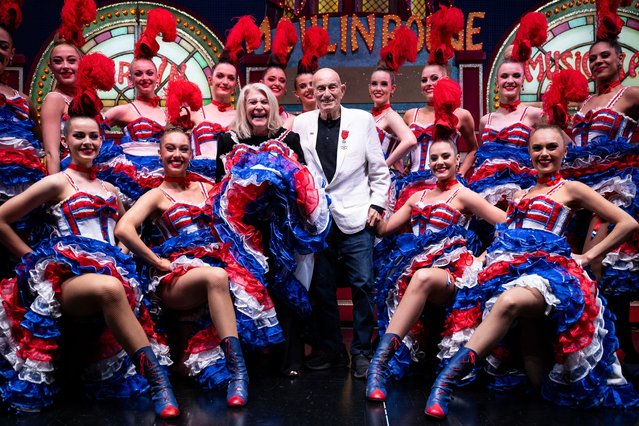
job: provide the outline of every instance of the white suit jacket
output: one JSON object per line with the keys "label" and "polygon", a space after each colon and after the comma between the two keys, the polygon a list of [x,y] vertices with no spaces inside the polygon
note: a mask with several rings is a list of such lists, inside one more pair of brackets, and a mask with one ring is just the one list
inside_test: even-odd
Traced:
{"label": "white suit jacket", "polygon": [[[336,170],[333,179],[326,187],[326,193],[330,194],[331,202],[330,209],[333,219],[341,231],[347,234],[352,234],[364,229],[371,203],[385,209],[390,182],[390,176],[382,151],[374,120],[371,114],[362,110],[341,107],[341,118],[337,152]],[[315,110],[296,116],[291,130],[299,134],[307,165],[313,174],[327,180],[316,150],[319,110]]]}

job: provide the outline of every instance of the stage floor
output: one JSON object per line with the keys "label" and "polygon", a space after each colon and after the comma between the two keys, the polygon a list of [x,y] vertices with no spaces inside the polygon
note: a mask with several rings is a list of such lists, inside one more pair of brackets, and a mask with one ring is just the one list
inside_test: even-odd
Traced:
{"label": "stage floor", "polygon": [[600,410],[581,411],[557,407],[534,396],[512,395],[497,397],[479,387],[459,391],[451,407],[451,413],[446,422],[432,421],[421,413],[430,381],[420,377],[410,377],[390,387],[388,403],[382,404],[365,402],[365,381],[353,379],[347,367],[320,372],[306,372],[298,379],[288,379],[267,371],[251,371],[250,404],[242,409],[227,409],[222,392],[202,392],[190,381],[176,381],[175,391],[182,410],[181,417],[172,421],[156,420],[148,397],[123,401],[98,403],[68,399],[60,403],[53,409],[39,414],[27,415],[4,414],[0,416],[0,424],[35,425],[132,425],[139,426],[156,424],[181,425],[367,425],[373,426],[435,424],[464,425],[580,425],[626,425],[639,424],[639,410],[628,411]]}

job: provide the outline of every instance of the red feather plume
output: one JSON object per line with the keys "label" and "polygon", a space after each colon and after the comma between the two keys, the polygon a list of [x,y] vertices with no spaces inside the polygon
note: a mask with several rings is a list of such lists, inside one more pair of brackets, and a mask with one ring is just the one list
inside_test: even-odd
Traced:
{"label": "red feather plume", "polygon": [[58,37],[65,42],[73,45],[79,48],[85,44],[85,39],[83,33],[83,29],[84,25],[90,23],[96,16],[96,5],[94,0],[65,0],[61,13],[61,24],[57,32]]}
{"label": "red feather plume", "polygon": [[[242,55],[246,52],[250,52],[258,48],[261,42],[261,33],[252,16],[247,15],[240,18],[238,21],[229,32],[224,50],[228,52],[228,58],[233,63],[237,63]],[[245,44],[245,49],[242,45],[243,41]]]}
{"label": "red feather plume", "polygon": [[298,36],[294,26],[288,18],[282,18],[278,22],[271,50],[277,61],[283,68],[288,64],[291,52],[298,40]]}
{"label": "red feather plume", "polygon": [[443,138],[449,138],[456,130],[458,119],[454,111],[461,106],[461,101],[462,93],[460,85],[455,81],[449,78],[445,78],[439,80],[435,86],[433,94],[433,105],[435,117],[435,140]]}
{"label": "red feather plume", "polygon": [[83,56],[79,64],[77,84],[79,90],[94,89],[105,91],[111,90],[115,84],[115,66],[113,60],[99,53],[93,53]]}
{"label": "red feather plume", "polygon": [[618,7],[628,7],[632,2],[628,0],[596,0],[596,15],[597,29],[596,38],[600,40],[616,40],[623,27],[624,23],[622,19],[618,15]]}
{"label": "red feather plume", "polygon": [[81,58],[78,69],[77,86],[77,93],[69,108],[69,115],[82,116],[97,116],[101,110],[103,105],[96,91],[98,90],[107,91],[112,89],[115,84],[115,65],[113,60],[99,53],[93,53],[85,55]]}
{"label": "red feather plume", "polygon": [[329,42],[329,34],[324,28],[317,26],[313,26],[306,30],[302,42],[302,47],[303,53],[298,70],[298,74],[307,73],[314,73],[318,68],[318,59],[326,55]]}
{"label": "red feather plume", "polygon": [[[167,99],[166,104],[169,123],[182,127],[184,130],[193,128],[193,123],[190,118],[190,112],[186,109],[186,105],[192,111],[196,111],[202,108],[202,94],[198,86],[192,82],[184,80],[174,80],[169,83],[167,91]],[[187,110],[187,114],[181,114],[183,110]]]}
{"label": "red feather plume", "polygon": [[8,30],[12,32],[19,27],[22,21],[22,14],[21,10],[22,2],[21,0],[0,0],[0,24],[4,26]]}
{"label": "red feather plume", "polygon": [[532,51],[532,47],[538,47],[545,43],[547,39],[548,24],[545,14],[538,12],[530,12],[522,18],[513,43],[512,60],[519,62],[524,62],[531,58]]}
{"label": "red feather plume", "polygon": [[150,59],[154,57],[159,50],[159,44],[156,39],[157,35],[161,33],[163,42],[174,42],[177,36],[177,28],[175,18],[171,12],[165,9],[157,8],[148,12],[147,24],[145,30],[140,39],[136,44],[134,54],[135,59]]}
{"label": "red feather plume", "polygon": [[452,39],[453,35],[459,33],[464,27],[464,16],[460,8],[441,6],[439,10],[430,17],[430,39],[428,64],[437,64],[445,66],[450,59],[454,56],[454,50],[452,44]]}
{"label": "red feather plume", "polygon": [[381,49],[380,54],[381,60],[385,63],[387,68],[393,72],[397,72],[400,67],[407,61],[411,62],[415,62],[417,58],[417,37],[412,30],[404,25],[402,25],[393,32],[394,37],[385,47]]}
{"label": "red feather plume", "polygon": [[548,119],[549,124],[554,124],[566,129],[570,121],[570,116],[568,112],[568,102],[577,102],[581,103],[587,99],[589,90],[587,78],[580,72],[573,69],[564,69],[555,74],[550,85],[546,91],[543,98],[543,110]]}

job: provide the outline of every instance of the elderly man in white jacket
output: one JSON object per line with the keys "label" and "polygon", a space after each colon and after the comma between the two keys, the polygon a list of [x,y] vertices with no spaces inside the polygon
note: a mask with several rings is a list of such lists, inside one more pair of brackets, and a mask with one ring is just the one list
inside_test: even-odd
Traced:
{"label": "elderly man in white jacket", "polygon": [[317,334],[317,355],[306,363],[308,368],[318,370],[344,365],[348,361],[344,355],[336,295],[337,281],[337,270],[345,276],[353,291],[353,326],[354,334],[350,352],[352,357],[351,367],[356,378],[364,378],[372,350],[371,341],[374,324],[372,295],[373,277],[373,264],[372,260],[374,235],[372,229],[381,218],[387,199],[390,177],[381,148],[373,117],[368,112],[341,107],[341,101],[346,89],[338,74],[334,70],[326,68],[317,71],[312,79],[318,110],[305,113],[295,118],[292,130],[299,134],[308,166],[313,173],[324,178],[327,183],[326,190],[331,199],[330,210],[334,221],[327,239],[328,248],[321,253],[316,260],[310,292],[313,305],[313,326]]}

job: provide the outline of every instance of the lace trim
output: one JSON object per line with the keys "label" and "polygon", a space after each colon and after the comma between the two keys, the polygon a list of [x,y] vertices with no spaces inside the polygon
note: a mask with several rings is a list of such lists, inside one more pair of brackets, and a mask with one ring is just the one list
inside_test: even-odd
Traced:
{"label": "lace trim", "polygon": [[476,328],[467,328],[454,333],[448,336],[444,336],[438,346],[440,350],[437,356],[442,360],[451,358],[456,354],[460,347],[464,346],[468,342],[472,336]]}
{"label": "lace trim", "polygon": [[49,362],[43,362],[26,359],[18,372],[18,378],[23,381],[38,384],[44,383],[51,385],[54,381],[53,373],[54,369],[53,364]]}
{"label": "lace trim", "polygon": [[18,348],[18,344],[11,331],[11,323],[7,315],[2,303],[0,303],[0,354],[10,363],[14,370],[18,370],[22,365],[23,361],[17,354]]}
{"label": "lace trim", "polygon": [[[552,308],[561,302],[552,292],[552,288],[548,280],[536,274],[524,275],[501,286],[505,291],[512,288],[521,287],[533,288],[539,291],[544,298],[546,305],[547,305],[545,313],[547,315],[551,312]],[[492,309],[499,296],[494,296],[486,302],[483,314],[483,319],[486,318]]]}
{"label": "lace trim", "polygon": [[602,262],[604,266],[611,267],[618,270],[634,271],[639,270],[639,253],[625,253],[617,251],[613,251],[608,253]]}
{"label": "lace trim", "polygon": [[465,288],[471,288],[477,286],[478,274],[483,270],[483,264],[479,260],[475,259],[473,263],[465,269],[461,277],[456,279],[455,286],[460,289]]}
{"label": "lace trim", "polygon": [[230,290],[236,298],[234,302],[235,308],[240,312],[251,318],[258,329],[268,327],[272,327],[277,326],[278,322],[274,308],[266,309],[241,286],[232,281],[229,281]]}
{"label": "lace trim", "polygon": [[523,189],[520,185],[515,184],[511,183],[507,183],[502,185],[498,185],[488,188],[478,194],[483,198],[486,199],[490,204],[496,204],[504,198],[510,202],[513,198],[515,194]]}
{"label": "lace trim", "polygon": [[605,328],[605,324],[603,316],[604,310],[601,300],[598,296],[595,303],[599,309],[598,314],[594,322],[594,331],[592,340],[590,344],[584,348],[580,350],[568,355],[564,363],[555,365],[549,375],[549,378],[556,383],[565,384],[578,381],[582,379],[589,374],[592,369],[601,361],[604,350],[604,346],[603,342],[608,332]]}
{"label": "lace trim", "polygon": [[14,149],[20,151],[26,150],[31,151],[37,156],[42,156],[43,151],[34,147],[27,139],[23,138],[19,138],[9,136],[5,137],[0,137],[0,149]]}
{"label": "lace trim", "polygon": [[192,354],[188,357],[184,364],[189,370],[189,376],[195,376],[199,374],[206,368],[218,362],[219,360],[224,358],[224,354],[219,346],[213,349]]}
{"label": "lace trim", "polygon": [[[174,271],[180,269],[190,270],[199,267],[205,267],[210,266],[199,258],[192,258],[186,255],[181,255],[170,264],[170,272],[159,274],[157,270],[153,269],[150,278],[148,289],[149,293],[155,291],[165,277],[169,275]],[[219,244],[215,243],[202,247],[209,252],[213,253],[219,249]]]}
{"label": "lace trim", "polygon": [[592,185],[592,189],[606,198],[614,204],[620,207],[627,207],[631,205],[637,194],[637,189],[635,183],[633,182],[632,175],[628,174],[623,179],[617,176],[611,178]]}

